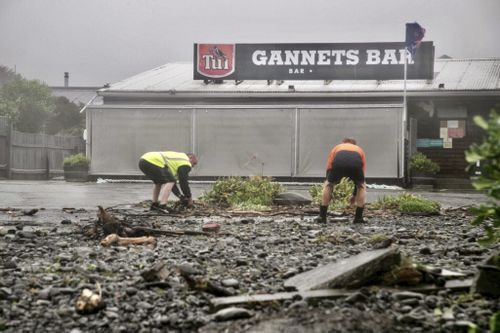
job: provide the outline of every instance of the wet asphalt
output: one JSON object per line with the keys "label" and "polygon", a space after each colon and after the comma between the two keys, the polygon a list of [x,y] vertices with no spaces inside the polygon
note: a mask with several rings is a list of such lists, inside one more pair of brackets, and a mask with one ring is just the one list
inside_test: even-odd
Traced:
{"label": "wet asphalt", "polygon": [[[32,208],[83,208],[87,209],[94,208],[98,205],[106,207],[117,205],[132,204],[151,199],[153,184],[148,181],[116,182],[107,182],[103,183],[91,182],[82,183],[78,182],[67,182],[63,180],[36,181],[14,180],[0,180],[0,208]],[[487,197],[483,194],[471,190],[467,191],[442,190],[436,191],[409,191],[440,202],[443,207],[454,207],[476,205],[487,201]],[[367,197],[367,202],[372,202],[385,195],[396,195],[403,190],[372,189],[368,188]],[[213,182],[191,182],[191,188],[194,199],[199,198],[203,193],[211,188]],[[290,191],[310,197],[308,191],[311,184],[301,183],[287,183],[283,185]],[[169,200],[175,200],[173,194]]]}

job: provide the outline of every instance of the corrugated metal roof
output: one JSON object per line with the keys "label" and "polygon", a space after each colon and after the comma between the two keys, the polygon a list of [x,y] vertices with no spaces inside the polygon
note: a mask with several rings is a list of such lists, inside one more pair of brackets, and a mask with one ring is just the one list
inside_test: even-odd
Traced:
{"label": "corrugated metal roof", "polygon": [[[170,63],[137,75],[111,85],[110,87],[99,91],[101,95],[116,93],[180,93],[206,93],[229,94],[238,93],[242,94],[265,93],[289,93],[289,84],[294,86],[294,93],[348,93],[365,92],[378,93],[403,91],[403,80],[333,80],[327,84],[323,81],[285,81],[280,85],[273,83],[268,85],[266,81],[244,81],[238,84],[233,80],[227,80],[220,84],[206,84],[201,81],[193,81],[193,65],[189,63]],[[487,59],[435,59],[435,80],[407,80],[407,92],[442,91],[500,91],[500,58],[491,58]]]}
{"label": "corrugated metal roof", "polygon": [[51,87],[52,95],[58,97],[66,97],[70,101],[75,103],[79,103],[86,104],[95,96],[97,91],[101,87]]}

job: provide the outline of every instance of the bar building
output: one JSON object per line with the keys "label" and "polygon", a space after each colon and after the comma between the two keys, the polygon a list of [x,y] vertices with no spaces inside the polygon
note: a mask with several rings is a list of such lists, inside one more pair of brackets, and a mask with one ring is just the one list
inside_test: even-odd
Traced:
{"label": "bar building", "polygon": [[[136,177],[141,175],[137,165],[138,158],[146,151],[165,150],[194,152],[201,161],[191,174],[201,179],[222,176],[264,175],[293,180],[321,179],[325,175],[325,163],[329,150],[345,136],[354,137],[367,154],[367,181],[404,184],[408,176],[407,161],[412,152],[421,151],[441,166],[438,176],[442,181],[466,180],[470,177],[465,170],[464,151],[474,142],[480,142],[483,134],[471,119],[476,115],[488,116],[490,109],[500,102],[500,58],[482,59],[434,59],[432,46],[431,66],[425,64],[428,78],[410,78],[406,81],[407,117],[403,103],[404,79],[392,79],[389,71],[383,69],[381,77],[363,77],[362,69],[346,68],[348,76],[355,72],[355,79],[345,79],[341,70],[330,75],[301,79],[300,72],[317,68],[309,66],[290,66],[284,69],[293,79],[272,71],[267,75],[250,68],[243,69],[244,76],[234,70],[238,63],[238,43],[234,57],[227,57],[228,51],[220,47],[220,60],[216,65],[234,71],[224,77],[196,71],[200,67],[199,44],[195,46],[194,63],[170,63],[137,75],[98,90],[102,103],[89,105],[85,108],[87,123],[87,153],[91,159],[91,174],[96,177]],[[397,69],[400,73],[403,67],[397,59]],[[216,60],[218,50],[210,49]],[[352,49],[353,44],[339,46]],[[318,44],[306,44],[317,48]]]}

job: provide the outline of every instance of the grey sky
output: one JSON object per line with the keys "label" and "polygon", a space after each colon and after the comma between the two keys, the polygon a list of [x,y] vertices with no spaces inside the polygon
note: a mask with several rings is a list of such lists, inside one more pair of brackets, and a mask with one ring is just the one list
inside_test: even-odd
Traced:
{"label": "grey sky", "polygon": [[0,65],[16,68],[17,72],[31,79],[39,79],[51,85],[63,85],[63,72],[70,72],[70,85],[101,85],[107,82],[115,82],[165,63],[192,60],[193,42],[255,43],[314,42],[336,43],[343,42],[391,42],[404,40],[405,23],[417,21],[427,30],[424,40],[434,41],[437,56],[447,54],[455,58],[473,58],[500,57],[500,0],[262,0],[5,0],[0,0]]}

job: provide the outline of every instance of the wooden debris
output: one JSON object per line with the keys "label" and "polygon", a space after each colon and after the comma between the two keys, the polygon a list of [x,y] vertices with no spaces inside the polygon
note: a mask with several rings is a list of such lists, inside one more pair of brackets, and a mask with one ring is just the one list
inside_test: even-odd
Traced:
{"label": "wooden debris", "polygon": [[[263,294],[243,295],[227,297],[220,297],[211,299],[210,304],[213,310],[217,310],[225,307],[238,305],[282,301],[294,298],[300,296],[300,298],[305,300],[310,299],[319,299],[323,298],[328,299],[334,299],[347,297],[359,291],[357,290],[333,289],[320,289],[318,290],[308,290],[296,292],[283,292],[271,294]],[[409,291],[422,293],[433,292],[446,289],[458,291],[459,290],[468,290],[472,287],[473,279],[467,279],[465,280],[450,280],[446,282],[445,286],[427,285],[413,287],[401,289],[394,289],[392,288],[384,289],[393,292]]]}
{"label": "wooden debris", "polygon": [[445,278],[452,277],[465,277],[466,275],[462,273],[451,271],[446,269],[438,268],[432,266],[426,265],[416,265],[415,263],[415,267],[425,272],[433,275],[440,276]]}
{"label": "wooden debris", "polygon": [[129,236],[125,232],[122,225],[115,217],[105,210],[102,206],[98,206],[98,211],[97,215],[102,225],[102,229],[105,236],[112,234],[115,234],[124,237]]}
{"label": "wooden debris", "polygon": [[232,292],[217,283],[213,282],[206,278],[201,276],[195,276],[187,270],[183,269],[179,269],[181,275],[186,281],[188,285],[191,289],[206,292],[212,294],[216,296],[232,296],[233,294]]}
{"label": "wooden debris", "polygon": [[112,245],[118,246],[137,245],[147,245],[154,248],[157,241],[155,237],[148,236],[140,237],[121,237],[116,234],[111,234],[104,238],[101,242],[101,246],[108,247]]}
{"label": "wooden debris", "polygon": [[404,290],[424,293],[437,291],[441,290],[446,289],[457,291],[461,290],[466,291],[470,289],[473,283],[473,279],[465,279],[463,280],[456,279],[452,280],[449,280],[445,282],[444,286],[440,286],[432,284],[433,285],[421,285],[405,288]]}
{"label": "wooden debris", "polygon": [[156,264],[152,267],[140,273],[145,282],[163,281],[166,280],[170,274],[170,271],[168,270],[165,262],[161,261]]}
{"label": "wooden debris", "polygon": [[39,210],[35,208],[34,209],[28,210],[23,210],[21,211],[22,215],[28,216],[32,216],[38,212]]}
{"label": "wooden debris", "polygon": [[311,290],[299,292],[283,292],[271,294],[264,294],[242,295],[238,296],[214,298],[210,300],[211,305],[215,311],[216,310],[229,306],[233,306],[241,304],[246,304],[270,302],[287,300],[299,296],[303,299],[316,298],[325,298],[334,299],[344,297],[351,295],[354,291],[350,291],[338,289],[321,289],[319,290]]}

